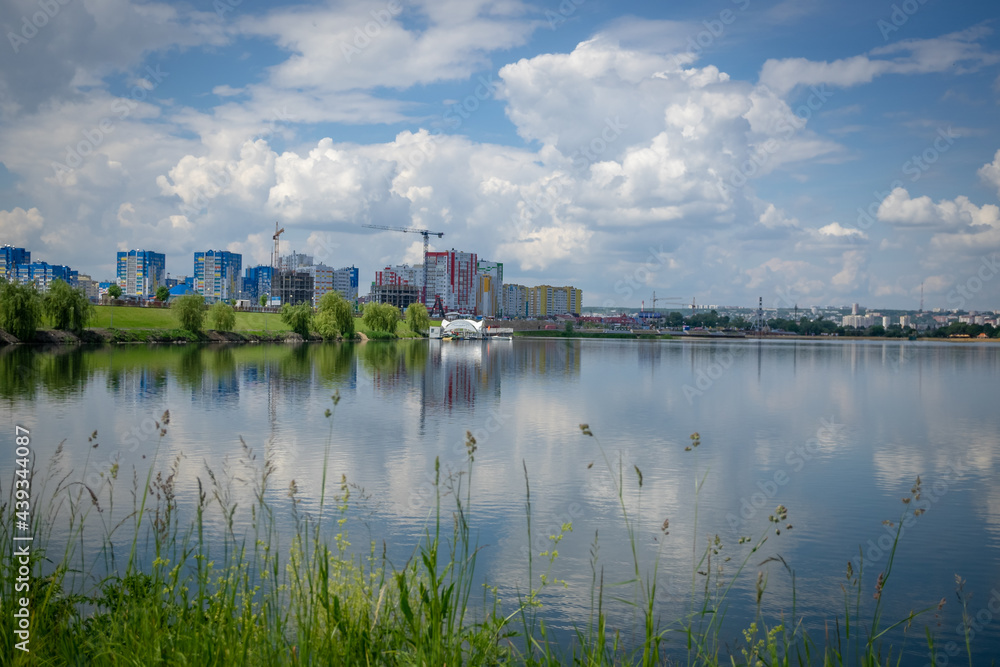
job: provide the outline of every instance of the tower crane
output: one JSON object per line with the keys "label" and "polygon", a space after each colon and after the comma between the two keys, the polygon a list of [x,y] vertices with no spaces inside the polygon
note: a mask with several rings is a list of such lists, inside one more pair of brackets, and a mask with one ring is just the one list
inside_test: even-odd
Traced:
{"label": "tower crane", "polygon": [[[284,228],[278,228],[278,223],[276,220],[275,227],[275,232],[273,236],[274,244],[275,244],[273,253],[271,283],[272,281],[272,293],[274,290],[276,277],[277,278],[276,272],[280,274],[280,269],[279,265],[280,261],[280,242],[279,238],[281,234],[285,232]],[[279,290],[278,298],[280,304],[281,296]]]}
{"label": "tower crane", "polygon": [[439,238],[443,237],[444,232],[434,232],[429,230],[368,224],[364,224],[363,227],[375,229],[408,233],[417,233],[423,235],[423,285],[421,298],[421,302],[426,306],[427,279],[428,277],[428,264],[427,260],[429,236],[433,235]]}

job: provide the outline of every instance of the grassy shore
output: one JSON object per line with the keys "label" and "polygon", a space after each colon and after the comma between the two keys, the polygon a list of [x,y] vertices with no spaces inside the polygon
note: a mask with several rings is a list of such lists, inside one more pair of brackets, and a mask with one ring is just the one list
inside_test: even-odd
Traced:
{"label": "grassy shore", "polygon": [[[95,306],[95,318],[88,323],[88,329],[101,331],[102,335],[83,336],[84,341],[99,342],[102,338],[106,342],[164,342],[179,341],[198,342],[227,340],[231,342],[253,341],[282,341],[283,335],[292,331],[277,313],[235,312],[235,336],[195,334],[179,329],[176,316],[170,309],[121,306]],[[405,321],[400,321],[394,338],[417,338],[421,336],[408,328]],[[365,334],[369,338],[375,338],[379,335],[371,331],[359,316],[354,319],[355,331]],[[204,324],[206,331],[211,331],[211,323],[207,318]],[[46,336],[54,342],[58,342],[59,336]],[[52,326],[47,320],[42,324]]]}
{"label": "grassy shore", "polygon": [[[794,607],[794,572],[768,542],[791,527],[788,509],[779,505],[760,532],[723,547],[720,538],[696,539],[691,548],[691,595],[685,614],[663,619],[657,610],[659,556],[647,563],[640,547],[642,472],[624,469],[585,424],[579,426],[583,445],[612,483],[622,527],[631,545],[630,579],[606,584],[596,534],[589,558],[592,574],[589,612],[577,619],[572,643],[556,643],[546,624],[546,612],[561,588],[558,545],[572,524],[549,536],[547,550],[528,553],[523,566],[528,584],[507,601],[475,572],[479,550],[469,513],[475,480],[476,439],[466,435],[466,469],[447,476],[435,464],[433,505],[425,534],[405,563],[393,565],[377,537],[360,550],[351,547],[356,489],[343,477],[328,485],[327,472],[334,437],[333,412],[340,397],[334,394],[321,486],[305,497],[293,481],[287,490],[269,487],[274,464],[244,444],[240,472],[219,470],[197,480],[197,498],[178,498],[178,460],[163,465],[158,444],[145,474],[111,468],[94,481],[88,470],[66,471],[60,446],[43,479],[31,482],[31,548],[27,589],[14,592],[20,566],[15,558],[0,560],[0,649],[18,665],[592,665],[658,665],[678,661],[699,665],[883,665],[901,659],[896,633],[935,609],[934,604],[900,619],[882,619],[900,532],[878,579],[873,605],[870,590],[862,590],[862,572],[848,569],[841,613],[832,612],[822,644],[806,633]],[[753,571],[761,561],[781,562],[793,589],[791,613],[771,619],[761,609],[768,578]],[[756,612],[736,637],[721,630],[735,582],[756,576]],[[0,549],[14,554],[17,487],[16,474],[11,487],[0,491]],[[630,600],[636,627],[610,627],[607,599]],[[30,653],[16,648],[24,640],[12,622],[23,597],[30,612]],[[525,467],[524,511],[527,542],[533,544],[531,480]],[[238,479],[250,506],[239,507],[228,479]],[[170,416],[165,412],[156,425],[159,444],[169,435]],[[709,470],[698,476],[691,504],[697,528],[698,495]],[[96,531],[103,536],[100,547],[86,552],[82,546]],[[935,632],[929,623],[925,640],[933,657]],[[123,508],[119,478],[131,481]],[[670,532],[669,519],[663,521],[660,554]],[[695,433],[685,451],[704,446]],[[916,510],[904,503],[902,519]],[[909,498],[921,493],[919,478]]]}

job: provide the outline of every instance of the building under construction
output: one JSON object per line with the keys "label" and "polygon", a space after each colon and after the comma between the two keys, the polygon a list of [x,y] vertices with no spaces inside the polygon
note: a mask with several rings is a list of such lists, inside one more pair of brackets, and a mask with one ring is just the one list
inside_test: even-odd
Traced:
{"label": "building under construction", "polygon": [[395,306],[403,311],[412,303],[421,301],[421,290],[417,285],[409,284],[373,284],[371,288],[370,300],[379,303],[386,303]]}

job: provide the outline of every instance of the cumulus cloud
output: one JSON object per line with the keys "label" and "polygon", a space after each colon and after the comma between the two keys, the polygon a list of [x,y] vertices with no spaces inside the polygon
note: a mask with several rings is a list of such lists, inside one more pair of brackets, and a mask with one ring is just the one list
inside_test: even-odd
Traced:
{"label": "cumulus cloud", "polygon": [[8,211],[0,210],[0,236],[7,244],[24,247],[37,239],[39,232],[43,229],[44,218],[37,208],[33,207],[27,210],[18,207]]}
{"label": "cumulus cloud", "polygon": [[838,222],[833,222],[818,229],[818,233],[822,236],[840,238],[863,240],[867,240],[868,236],[861,230],[854,228],[845,228]]}
{"label": "cumulus cloud", "polygon": [[984,182],[997,190],[998,197],[1000,197],[1000,149],[995,153],[993,161],[982,166],[978,172],[978,174],[982,180]]}
{"label": "cumulus cloud", "polygon": [[882,202],[878,210],[878,220],[902,227],[923,227],[955,230],[966,228],[1000,227],[1000,207],[992,205],[975,206],[966,196],[960,196],[952,200],[942,200],[935,204],[929,196],[911,198],[906,188],[896,188]]}

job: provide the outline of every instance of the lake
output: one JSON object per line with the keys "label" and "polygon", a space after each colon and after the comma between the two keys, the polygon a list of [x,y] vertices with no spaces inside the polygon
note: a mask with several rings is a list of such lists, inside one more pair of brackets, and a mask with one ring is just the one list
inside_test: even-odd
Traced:
{"label": "lake", "polygon": [[[535,554],[535,578],[548,559],[537,556],[568,521],[551,574],[568,585],[546,588],[544,614],[562,640],[590,614],[594,550],[606,584],[630,578],[634,560],[616,488],[636,526],[634,544],[644,577],[658,564],[656,601],[665,625],[689,610],[692,586],[705,586],[697,561],[717,534],[721,546],[712,563],[725,586],[750,547],[739,538],[770,536],[732,587],[726,626],[735,641],[754,615],[758,570],[768,578],[760,609],[774,620],[792,612],[794,570],[795,616],[822,646],[825,622],[843,614],[845,570],[864,562],[861,605],[871,609],[878,573],[885,569],[903,510],[923,510],[906,521],[883,597],[886,626],[913,611],[946,603],[893,635],[894,647],[905,647],[905,664],[928,664],[924,626],[932,626],[939,648],[955,641],[963,653],[938,660],[966,663],[956,576],[962,578],[975,664],[1000,655],[1000,344],[818,340],[772,341],[518,339],[511,341],[401,341],[395,343],[215,346],[126,346],[48,351],[5,348],[0,357],[0,402],[6,441],[12,444],[15,424],[30,429],[39,479],[63,441],[62,466],[93,486],[118,462],[120,486],[145,475],[156,449],[158,470],[176,465],[174,489],[181,511],[191,511],[208,470],[230,481],[231,501],[247,507],[255,493],[246,478],[266,462],[273,466],[267,492],[280,507],[293,480],[305,511],[316,506],[328,450],[328,489],[338,487],[342,473],[355,490],[358,542],[384,541],[393,563],[404,563],[433,517],[435,458],[445,475],[467,469],[467,431],[476,438],[470,514],[482,548],[476,570],[509,601],[528,587],[527,552]],[[613,621],[628,633],[636,622],[626,602],[609,602]],[[526,475],[530,485],[533,545],[526,533]],[[0,465],[5,484],[15,467],[12,453]],[[171,420],[162,439],[155,425],[167,409]],[[788,517],[776,525],[768,520],[780,503]],[[622,586],[616,596],[634,600],[635,587]],[[670,640],[684,656],[679,635]]]}

